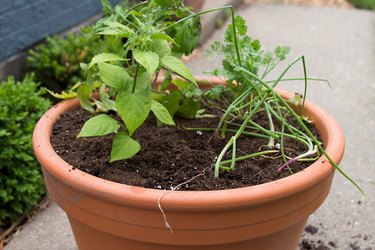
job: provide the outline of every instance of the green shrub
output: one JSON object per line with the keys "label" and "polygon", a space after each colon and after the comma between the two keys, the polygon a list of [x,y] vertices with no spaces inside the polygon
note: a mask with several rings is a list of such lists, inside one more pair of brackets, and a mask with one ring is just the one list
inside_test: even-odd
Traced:
{"label": "green shrub", "polygon": [[82,73],[80,69],[80,63],[87,63],[91,57],[91,48],[87,38],[81,35],[76,35],[70,34],[65,37],[47,37],[46,42],[41,44],[30,50],[27,59],[27,65],[28,71],[35,72],[35,80],[42,83],[42,85],[55,92],[61,92],[62,90],[66,90],[82,79]]}
{"label": "green shrub", "polygon": [[375,9],[375,0],[349,0],[349,2],[350,2],[356,6],[356,7],[366,9]]}
{"label": "green shrub", "polygon": [[37,203],[45,192],[42,175],[39,165],[34,157],[32,147],[32,133],[36,122],[49,107],[49,101],[42,97],[43,92],[33,80],[33,74],[25,77],[23,81],[16,83],[12,77],[0,84],[0,227],[7,223],[15,220],[20,215],[24,213]]}

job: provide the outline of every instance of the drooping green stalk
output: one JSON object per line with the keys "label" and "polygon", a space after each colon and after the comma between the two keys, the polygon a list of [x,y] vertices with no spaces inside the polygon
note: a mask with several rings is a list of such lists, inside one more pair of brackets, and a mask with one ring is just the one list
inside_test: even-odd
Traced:
{"label": "drooping green stalk", "polygon": [[[284,143],[285,127],[285,116],[281,121],[282,124],[280,136],[280,152],[283,160],[290,173],[292,173],[291,167],[290,169],[287,159],[286,161],[286,157],[284,147]],[[285,115],[286,116],[288,113],[285,114]]]}
{"label": "drooping green stalk", "polygon": [[[272,118],[269,110],[267,105],[266,104],[265,109],[266,113],[268,121],[269,121],[269,125],[271,133],[273,133],[275,130]],[[275,141],[273,136],[270,136],[269,139],[268,146],[269,148],[273,148],[275,145]]]}
{"label": "drooping green stalk", "polygon": [[233,169],[234,171],[236,159],[236,137],[233,137],[232,150],[231,165],[230,167],[232,171]]}
{"label": "drooping green stalk", "polygon": [[238,104],[242,102],[251,91],[252,90],[248,89],[235,99],[228,107],[225,112],[221,117],[220,121],[217,127],[217,131],[216,134],[218,134],[218,132],[222,126],[224,122],[225,121],[226,121],[229,114],[235,109]]}
{"label": "drooping green stalk", "polygon": [[[251,127],[247,126],[246,128],[249,128],[258,130],[264,133],[265,134],[261,134],[252,132],[244,131],[243,134],[246,134],[250,136],[258,137],[268,139],[270,135],[271,137],[272,135],[275,139],[279,139],[281,137],[282,133],[284,137],[288,137],[296,140],[304,144],[312,151],[313,145],[311,141],[308,137],[307,135],[293,127],[293,129],[297,130],[301,134],[291,134],[281,131],[282,132],[276,131],[272,133],[258,124],[250,120],[249,123],[255,127]],[[234,132],[238,130],[231,129],[227,129],[228,132]],[[232,125],[241,126],[241,124],[231,123],[230,124]],[[286,122],[284,126],[288,124]],[[213,130],[208,128],[207,130]],[[196,129],[199,130],[201,129]]]}
{"label": "drooping green stalk", "polygon": [[[276,93],[273,87],[269,87],[265,82],[256,75],[249,71],[243,68],[240,68],[239,70],[253,77],[264,87],[269,91],[272,92],[273,95],[277,97],[277,98],[288,111],[296,120],[297,122],[318,148],[321,153],[325,156],[332,165],[341,174],[355,186],[359,191],[365,195],[363,191],[356,182],[352,179],[338,166],[326,152],[322,146],[319,142],[314,136],[311,132],[302,121],[300,118],[288,104],[280,95]],[[288,69],[298,61],[295,61],[290,65],[286,68]],[[275,85],[275,87],[278,82],[277,80],[274,84]],[[279,77],[279,79],[281,78],[283,74]],[[297,60],[299,60],[303,57],[301,57]]]}
{"label": "drooping green stalk", "polygon": [[[257,92],[258,95],[252,100],[257,104],[254,107],[254,108],[246,118],[234,136],[237,139],[243,132],[247,125],[249,121],[262,105],[264,105],[265,100],[269,97],[270,93],[273,93],[273,97],[275,92],[274,88],[283,77],[289,69],[299,61],[301,60],[301,56],[293,62],[283,71],[275,82],[271,88],[261,79],[256,75],[240,66],[239,65],[237,71],[248,75],[252,77],[260,83],[266,89],[261,93]],[[214,176],[217,178],[219,175],[220,163],[226,151],[232,146],[233,142],[233,136],[227,143],[219,155],[215,164]],[[263,93],[263,97],[258,101],[258,100]],[[236,36],[234,39],[235,43],[237,41]],[[223,119],[226,119],[226,115],[225,113]],[[246,99],[246,95],[242,97]],[[234,25],[233,29],[237,28]],[[234,100],[238,102],[238,99]],[[227,111],[230,109],[228,107]],[[305,77],[306,79],[306,74]]]}
{"label": "drooping green stalk", "polygon": [[[278,153],[278,150],[269,150],[265,151],[262,151],[255,153],[244,156],[238,157],[235,160],[236,162],[246,160],[260,156],[263,156],[269,154],[273,154]],[[230,160],[223,161],[222,160],[221,165],[225,165],[231,163],[232,163],[232,159]],[[230,169],[231,170],[233,170],[231,166]]]}
{"label": "drooping green stalk", "polygon": [[[313,78],[307,77],[306,80],[311,81],[315,81],[326,82],[330,88],[332,88],[329,81],[325,79],[319,78]],[[296,77],[298,78],[284,78],[279,80],[279,82],[283,82],[298,81],[305,80],[305,78],[300,78]],[[269,81],[265,81],[265,83],[273,83],[277,81],[275,80],[267,80]]]}
{"label": "drooping green stalk", "polygon": [[300,57],[302,58],[302,62],[304,75],[305,80],[304,81],[304,89],[302,105],[301,106],[302,110],[304,109],[305,101],[306,101],[307,89],[308,84],[307,83],[307,72],[305,58],[304,56]]}
{"label": "drooping green stalk", "polygon": [[258,110],[260,107],[264,102],[269,95],[271,91],[267,90],[263,92],[263,97],[260,95],[254,98],[254,100],[261,98],[261,100],[257,102],[257,103],[252,111],[248,115],[244,121],[241,126],[237,131],[235,135],[229,140],[219,155],[215,164],[214,177],[218,178],[219,177],[220,163],[223,157],[229,148],[232,146],[233,142],[233,138],[238,138],[243,132],[246,127],[246,126],[249,121]]}

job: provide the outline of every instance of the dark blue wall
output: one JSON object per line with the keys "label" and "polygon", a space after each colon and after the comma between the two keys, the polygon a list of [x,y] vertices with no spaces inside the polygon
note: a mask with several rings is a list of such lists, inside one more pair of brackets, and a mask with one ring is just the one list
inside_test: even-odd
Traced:
{"label": "dark blue wall", "polygon": [[[100,0],[0,0],[0,61],[18,52],[43,39],[47,34],[51,35],[60,32],[85,20],[101,12],[102,7]],[[111,4],[117,4],[122,0],[110,0]]]}

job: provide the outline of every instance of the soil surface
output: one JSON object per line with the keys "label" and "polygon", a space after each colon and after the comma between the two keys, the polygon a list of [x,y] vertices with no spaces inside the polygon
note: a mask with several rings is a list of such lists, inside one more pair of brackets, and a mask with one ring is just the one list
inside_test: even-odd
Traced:
{"label": "soil surface", "polygon": [[[175,118],[176,126],[164,126],[156,128],[156,119],[152,116],[135,132],[134,136],[141,145],[142,149],[136,156],[131,159],[109,163],[112,135],[102,137],[76,138],[83,124],[92,114],[79,108],[62,115],[54,127],[51,141],[54,149],[63,159],[73,166],[71,172],[77,168],[90,174],[119,183],[157,189],[170,189],[184,183],[178,190],[215,190],[237,188],[265,183],[288,176],[290,172],[286,170],[279,174],[277,170],[283,163],[282,159],[277,152],[273,158],[258,157],[237,163],[234,171],[222,171],[220,178],[214,178],[212,168],[214,161],[231,135],[227,134],[226,139],[220,139],[211,131],[193,131],[185,128],[216,128],[219,118],[182,119]],[[265,149],[269,139],[255,138],[241,136],[237,142],[237,157],[244,155],[248,152],[257,152]],[[288,156],[294,157],[306,151],[306,146],[293,141],[285,140]],[[310,165],[309,163],[297,162],[290,165],[295,173]],[[266,115],[258,113],[255,118],[257,122],[267,127]],[[230,150],[227,158],[232,155]]]}

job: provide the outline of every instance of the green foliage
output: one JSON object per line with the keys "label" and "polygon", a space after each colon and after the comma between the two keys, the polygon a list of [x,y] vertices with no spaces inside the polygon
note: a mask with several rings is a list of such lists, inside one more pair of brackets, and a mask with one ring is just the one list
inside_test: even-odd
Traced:
{"label": "green foliage", "polygon": [[355,5],[355,6],[359,8],[366,9],[374,10],[375,8],[375,0],[349,0],[349,2],[350,2]]}
{"label": "green foliage", "polygon": [[39,165],[34,157],[32,149],[32,133],[36,122],[49,107],[49,101],[42,98],[43,91],[38,89],[38,85],[34,82],[32,74],[25,77],[22,82],[15,82],[13,78],[9,78],[0,84],[0,184],[0,226],[8,220],[15,220],[19,215],[24,213],[37,203],[38,201],[45,192],[42,175]]}
{"label": "green foliage", "polygon": [[109,116],[105,114],[102,114],[95,116],[86,121],[80,132],[77,137],[99,136],[102,136],[117,132],[120,127],[120,126],[117,121],[110,116]]}
{"label": "green foliage", "polygon": [[133,157],[141,148],[138,142],[133,139],[125,132],[120,132],[115,135],[113,142],[110,162],[126,159]]}
{"label": "green foliage", "polygon": [[[266,81],[265,78],[281,61],[285,60],[291,48],[284,46],[277,47],[273,53],[261,51],[260,42],[246,35],[247,27],[243,18],[234,16],[232,11],[232,22],[225,33],[224,42],[215,42],[211,47],[209,54],[221,54],[223,58],[223,69],[213,71],[217,75],[221,74],[228,79],[227,84],[233,91],[233,97],[230,101],[216,129],[216,134],[224,138],[229,131],[233,133],[216,159],[214,174],[218,178],[221,170],[234,170],[236,162],[260,156],[272,158],[280,157],[284,162],[279,168],[278,173],[286,168],[293,173],[290,165],[297,161],[316,161],[320,155],[324,155],[335,168],[346,178],[363,193],[358,184],[342,171],[337,164],[332,160],[323,147],[321,142],[312,134],[305,122],[305,118],[293,110],[289,103],[299,104],[302,110],[304,105],[308,80],[318,80],[307,78],[306,65],[304,55],[298,58],[288,65],[276,79],[271,81]],[[286,73],[298,62],[302,62],[303,70],[303,78],[288,79],[289,81],[296,80],[303,80],[305,89],[302,97],[298,95],[286,101],[275,91],[275,87],[282,81]],[[245,156],[237,157],[237,141],[240,136],[268,137],[268,145],[261,145],[258,152],[249,153]],[[285,138],[292,139],[306,145],[306,152],[294,157],[290,157],[289,149],[283,146]],[[268,122],[268,127],[263,127],[252,120],[261,110],[265,112]],[[294,127],[286,117],[293,118],[298,126]],[[211,94],[216,95],[224,89],[215,89]],[[229,160],[223,160],[230,152],[231,156]],[[227,129],[228,123],[235,128]],[[281,124],[281,128],[276,126],[277,123]],[[224,97],[223,93],[218,96]]]}
{"label": "green foliage", "polygon": [[41,44],[30,50],[29,50],[27,58],[27,65],[28,71],[35,72],[35,78],[37,82],[40,82],[50,90],[54,92],[60,92],[67,89],[83,79],[83,77],[79,63],[88,61],[92,54],[92,44],[90,44],[89,40],[81,35],[76,35],[70,34],[66,37],[47,37],[46,42]]}
{"label": "green foliage", "polygon": [[[115,133],[110,162],[118,160],[130,158],[140,150],[139,144],[130,137],[144,122],[151,112],[156,116],[159,124],[174,125],[172,116],[176,114],[186,117],[195,117],[199,108],[199,102],[203,93],[194,91],[196,84],[195,80],[190,71],[180,59],[183,54],[190,54],[197,45],[200,29],[199,18],[183,5],[181,0],[168,1],[158,0],[143,2],[131,7],[117,6],[113,9],[106,0],[102,0],[105,16],[94,25],[83,30],[85,36],[89,39],[91,44],[99,44],[91,60],[81,64],[85,78],[79,86],[75,86],[82,107],[92,112],[102,113],[86,121],[78,137],[98,136]],[[155,81],[161,70],[169,77],[172,73],[186,80],[183,81],[167,81],[161,86],[149,83]],[[119,122],[113,119],[110,115],[102,114],[111,111],[117,112],[122,121]],[[91,92],[100,92],[100,98],[92,99]],[[61,97],[70,96],[76,92],[72,90],[67,93],[60,94]],[[170,90],[170,85],[175,85],[178,89]],[[180,18],[181,22],[176,22],[176,18]],[[154,100],[154,96],[159,98]]]}
{"label": "green foliage", "polygon": [[[234,20],[237,37],[235,38],[233,34],[233,24],[229,25],[225,33],[224,42],[215,41],[207,52],[208,55],[223,55],[224,57],[222,64],[223,68],[222,70],[218,69],[213,71],[212,73],[217,76],[222,75],[226,77],[228,83],[231,87],[236,88],[231,84],[234,82],[249,83],[249,79],[253,82],[250,77],[238,72],[238,66],[240,66],[252,73],[256,75],[260,74],[259,71],[262,67],[265,71],[261,75],[263,79],[270,71],[276,67],[279,62],[285,60],[290,48],[285,46],[281,46],[276,48],[273,53],[261,51],[261,45],[259,41],[253,39],[247,35],[247,27],[244,19],[240,16],[236,16]],[[239,58],[232,55],[236,55],[236,50],[235,41],[237,42],[241,57]]]}

